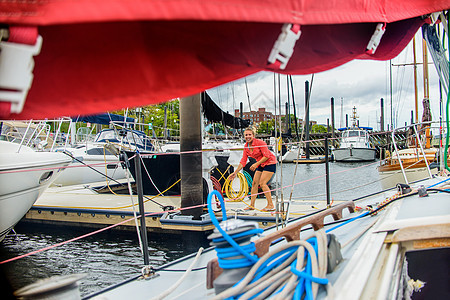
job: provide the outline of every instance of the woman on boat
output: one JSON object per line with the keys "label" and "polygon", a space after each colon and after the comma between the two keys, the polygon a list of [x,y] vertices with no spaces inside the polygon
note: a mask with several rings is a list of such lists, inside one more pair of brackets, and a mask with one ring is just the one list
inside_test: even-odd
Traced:
{"label": "woman on boat", "polygon": [[261,187],[267,200],[267,206],[261,211],[274,211],[275,209],[271,196],[270,190],[267,184],[275,172],[276,170],[276,159],[273,153],[270,152],[266,144],[263,140],[255,138],[255,130],[249,128],[244,131],[244,136],[246,143],[244,146],[243,156],[236,170],[229,176],[229,180],[232,181],[238,173],[246,164],[249,156],[256,159],[256,163],[250,166],[250,170],[255,171],[252,184],[251,195],[251,205],[244,210],[255,210],[255,202],[259,186]]}

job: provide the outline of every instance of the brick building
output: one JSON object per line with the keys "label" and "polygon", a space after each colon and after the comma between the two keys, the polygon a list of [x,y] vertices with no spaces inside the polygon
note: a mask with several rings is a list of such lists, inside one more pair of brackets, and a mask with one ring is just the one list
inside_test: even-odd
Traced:
{"label": "brick building", "polygon": [[[270,120],[274,118],[273,114],[271,112],[267,112],[265,108],[258,108],[258,111],[243,112],[243,118],[245,119],[249,119],[253,121],[253,124],[257,124],[261,122]],[[235,117],[240,117],[240,113],[239,109],[235,109]]]}

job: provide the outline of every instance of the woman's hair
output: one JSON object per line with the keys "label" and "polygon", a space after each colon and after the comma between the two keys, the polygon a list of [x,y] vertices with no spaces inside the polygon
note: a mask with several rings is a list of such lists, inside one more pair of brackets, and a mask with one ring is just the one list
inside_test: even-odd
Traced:
{"label": "woman's hair", "polygon": [[252,126],[253,127],[249,127],[244,130],[245,131],[251,131],[256,138],[256,128]]}

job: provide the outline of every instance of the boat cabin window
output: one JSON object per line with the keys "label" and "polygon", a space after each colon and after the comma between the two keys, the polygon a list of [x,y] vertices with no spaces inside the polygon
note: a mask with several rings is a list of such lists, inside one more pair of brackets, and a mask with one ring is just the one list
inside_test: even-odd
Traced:
{"label": "boat cabin window", "polygon": [[107,140],[112,141],[119,141],[118,137],[115,132],[114,130],[104,130],[100,132],[96,135],[95,142],[103,142]]}
{"label": "boat cabin window", "polygon": [[359,135],[359,131],[347,131],[346,137],[358,137]]}
{"label": "boat cabin window", "polygon": [[[132,147],[137,147],[141,149],[149,150],[153,150],[153,146],[148,138],[143,134],[138,134],[135,132],[127,131],[126,136],[124,137],[122,142]],[[117,142],[117,143],[121,140],[117,134],[115,130],[104,130],[97,134],[95,142],[104,142],[107,140],[111,142]]]}

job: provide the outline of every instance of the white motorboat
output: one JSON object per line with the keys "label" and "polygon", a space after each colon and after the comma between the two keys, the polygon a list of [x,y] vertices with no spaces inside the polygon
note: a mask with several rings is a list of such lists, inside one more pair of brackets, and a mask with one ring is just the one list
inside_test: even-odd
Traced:
{"label": "white motorboat", "polygon": [[334,149],[333,152],[334,160],[340,162],[352,162],[371,161],[375,160],[376,156],[376,150],[371,144],[368,131],[373,129],[369,127],[359,127],[357,124],[356,108],[354,106],[353,111],[353,123],[352,127],[340,128],[339,130],[343,132],[340,140],[339,141],[339,148]]}
{"label": "white motorboat", "polygon": [[64,173],[55,180],[54,184],[63,186],[97,182],[108,180],[117,180],[126,178],[126,169],[122,168],[119,159],[119,150],[124,149],[133,150],[137,149],[151,151],[153,147],[146,135],[142,132],[134,130],[125,130],[123,138],[119,137],[117,131],[113,129],[105,129],[97,134],[93,142],[86,142],[73,147],[60,148],[55,151],[63,151],[74,160]]}
{"label": "white motorboat", "polygon": [[37,199],[43,192],[57,177],[63,169],[62,168],[68,165],[72,159],[62,153],[48,152],[37,152],[26,146],[15,143],[4,141],[0,141],[0,242],[13,227],[26,213]]}

